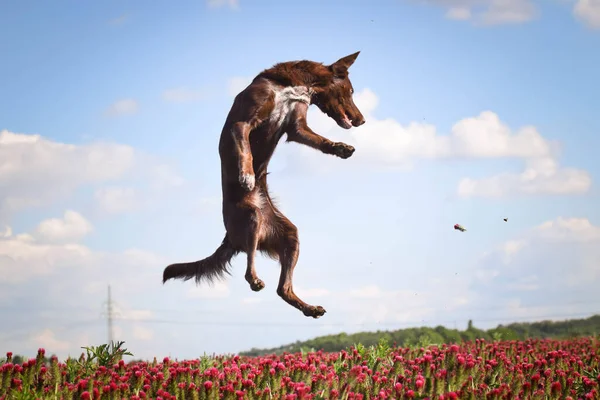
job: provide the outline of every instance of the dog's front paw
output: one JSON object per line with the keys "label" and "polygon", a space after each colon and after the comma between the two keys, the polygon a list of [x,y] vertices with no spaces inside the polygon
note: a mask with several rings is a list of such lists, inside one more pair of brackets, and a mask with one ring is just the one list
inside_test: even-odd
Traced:
{"label": "dog's front paw", "polygon": [[255,175],[246,173],[241,173],[239,176],[239,181],[242,187],[247,191],[251,191],[254,189],[255,185]]}
{"label": "dog's front paw", "polygon": [[304,315],[308,317],[312,317],[316,319],[317,319],[322,316],[326,313],[326,310],[321,306],[309,306],[308,308],[303,311]]}
{"label": "dog's front paw", "polygon": [[355,149],[354,147],[349,145],[342,142],[337,142],[333,144],[333,154],[343,159],[346,159],[350,157],[354,153]]}

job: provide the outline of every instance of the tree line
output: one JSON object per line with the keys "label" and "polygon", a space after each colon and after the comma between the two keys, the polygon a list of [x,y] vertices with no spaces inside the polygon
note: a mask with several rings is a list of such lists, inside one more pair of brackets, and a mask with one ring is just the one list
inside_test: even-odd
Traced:
{"label": "tree line", "polygon": [[530,338],[544,338],[565,339],[586,336],[597,336],[600,332],[600,315],[595,315],[585,319],[573,319],[561,321],[549,321],[512,323],[507,325],[500,325],[488,330],[479,329],[473,326],[473,321],[469,320],[466,330],[449,329],[441,325],[434,328],[428,327],[420,327],[388,331],[362,332],[351,334],[342,333],[318,337],[307,341],[300,341],[271,349],[260,349],[254,348],[239,353],[240,355],[255,356],[275,353],[280,354],[284,352],[316,351],[337,352],[359,343],[365,346],[376,345],[380,339],[385,338],[390,343],[405,347],[420,345],[425,346],[434,344],[453,343],[478,339],[493,340],[522,340]]}

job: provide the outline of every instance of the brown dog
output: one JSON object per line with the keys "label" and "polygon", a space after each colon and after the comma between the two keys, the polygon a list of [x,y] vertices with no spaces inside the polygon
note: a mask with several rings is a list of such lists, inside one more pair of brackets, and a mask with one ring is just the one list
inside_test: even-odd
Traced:
{"label": "brown dog", "polygon": [[196,283],[225,278],[231,258],[240,252],[247,253],[247,266],[245,277],[253,291],[259,291],[266,286],[257,275],[254,264],[256,250],[260,251],[281,262],[281,272],[277,291],[278,295],[305,315],[318,318],[326,312],[323,307],[310,305],[301,300],[293,291],[292,278],[299,254],[298,228],[276,208],[269,195],[267,185],[267,166],[281,137],[286,133],[288,142],[296,142],[344,159],[350,157],[355,150],[352,146],[339,142],[334,142],[315,133],[308,127],[306,118],[309,105],[314,104],[344,129],[361,126],[365,120],[353,101],[353,88],[348,76],[348,70],[358,56],[357,52],[328,66],[312,61],[299,61],[279,63],[257,75],[250,85],[236,96],[221,133],[219,148],[221,163],[223,219],[226,231],[225,238],[215,252],[207,258],[193,262],[172,264],[165,268],[163,275],[163,283],[172,278],[187,280],[195,277]]}

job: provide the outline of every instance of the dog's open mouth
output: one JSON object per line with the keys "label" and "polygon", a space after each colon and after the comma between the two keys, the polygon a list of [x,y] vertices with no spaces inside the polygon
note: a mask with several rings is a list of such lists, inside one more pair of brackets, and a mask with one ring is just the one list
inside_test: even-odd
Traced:
{"label": "dog's open mouth", "polygon": [[342,115],[341,121],[340,121],[342,126],[346,129],[350,129],[352,126],[352,122],[345,113]]}

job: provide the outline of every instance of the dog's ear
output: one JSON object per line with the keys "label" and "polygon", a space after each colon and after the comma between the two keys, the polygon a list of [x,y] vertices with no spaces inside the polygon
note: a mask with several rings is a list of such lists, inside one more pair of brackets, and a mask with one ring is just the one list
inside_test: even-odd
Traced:
{"label": "dog's ear", "polygon": [[360,51],[352,54],[344,57],[333,63],[330,67],[336,76],[345,77],[350,66],[354,63],[360,52]]}

